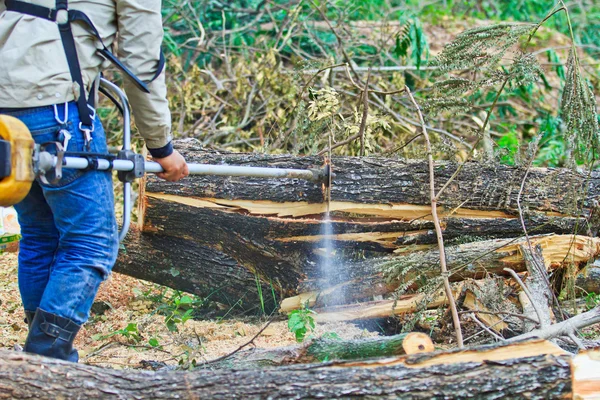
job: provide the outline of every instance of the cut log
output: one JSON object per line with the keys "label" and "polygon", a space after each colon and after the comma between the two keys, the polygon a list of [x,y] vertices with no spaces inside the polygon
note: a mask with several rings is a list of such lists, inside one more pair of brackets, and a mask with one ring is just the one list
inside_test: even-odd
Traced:
{"label": "cut log", "polygon": [[397,335],[355,340],[340,340],[321,338],[306,341],[304,345],[273,348],[255,348],[236,353],[231,356],[216,362],[209,362],[208,366],[212,369],[257,369],[292,364],[339,360],[352,360],[403,355],[408,355],[434,351],[434,346],[429,336],[423,333],[413,332]]}
{"label": "cut log", "polygon": [[64,362],[0,349],[0,397],[16,399],[35,398],[81,398],[83,392],[88,399],[137,398],[169,399],[228,398],[345,398],[349,397],[430,399],[443,397],[492,399],[501,398],[572,398],[574,387],[589,394],[593,389],[582,387],[596,380],[600,374],[599,362],[589,356],[585,377],[575,373],[578,361],[550,343],[540,340],[505,346],[487,346],[457,351],[388,358],[370,361],[355,361],[287,366],[260,370],[240,370],[176,372],[120,371]]}
{"label": "cut log", "polygon": [[[447,298],[444,290],[439,290],[438,292],[430,295],[424,294],[417,294],[401,296],[399,299],[391,300],[374,301],[349,305],[331,306],[322,311],[317,308],[317,313],[314,317],[315,321],[322,323],[331,322],[352,321],[357,320],[390,317],[395,315],[411,313],[424,309],[435,308],[447,304]],[[459,285],[453,289],[455,298],[459,294],[463,286]]]}
{"label": "cut log", "polygon": [[[138,229],[129,235],[115,271],[187,291],[246,310],[257,308],[262,298],[268,312],[276,307],[280,299],[341,284],[362,300],[396,289],[397,282],[388,283],[374,267],[376,258],[394,259],[421,249],[424,259],[423,268],[436,268],[435,251],[430,251],[435,241],[427,191],[427,163],[392,159],[339,157],[333,159],[334,178],[332,183],[330,204],[325,203],[321,185],[294,179],[267,179],[234,177],[194,176],[172,184],[151,176],[142,184]],[[485,239],[519,237],[521,229],[516,213],[516,198],[523,171],[514,167],[468,163],[449,187],[440,203],[445,236],[451,245]],[[599,180],[568,170],[532,169],[520,202],[527,211],[526,223],[531,234],[568,234],[583,225],[593,199],[600,193]],[[321,166],[323,159],[316,157],[273,156],[257,154],[216,154],[203,151],[192,142],[178,142],[177,147],[189,162],[287,168],[312,168]],[[457,169],[453,163],[436,164],[436,185],[441,186]],[[320,267],[326,257],[332,258],[338,272],[335,277],[324,277]],[[322,231],[322,217],[329,206],[332,215],[331,234]],[[332,240],[337,255],[324,255],[322,248],[324,239]],[[340,296],[328,296],[334,300]]]}
{"label": "cut log", "polygon": [[[335,304],[335,299],[341,297],[339,293],[344,293],[345,300],[354,299],[356,294],[360,296],[369,296],[388,293],[400,286],[410,283],[414,288],[422,282],[439,276],[439,253],[436,247],[428,250],[408,252],[393,257],[379,258],[356,264],[345,263],[347,283],[330,282],[337,285],[321,291],[314,289],[325,284],[318,279],[302,282],[299,288],[301,294],[282,300],[280,310],[285,312],[307,305],[311,307],[318,307],[324,304]],[[503,268],[510,268],[519,272],[527,269],[520,247],[527,241],[524,237],[519,239],[503,239],[482,241],[447,247],[446,252],[448,268],[451,272],[450,281],[459,281],[468,278],[480,278],[493,274],[506,274]],[[547,268],[556,268],[564,263],[583,264],[600,254],[600,239],[583,236],[562,235],[530,236],[531,243],[541,246]]]}

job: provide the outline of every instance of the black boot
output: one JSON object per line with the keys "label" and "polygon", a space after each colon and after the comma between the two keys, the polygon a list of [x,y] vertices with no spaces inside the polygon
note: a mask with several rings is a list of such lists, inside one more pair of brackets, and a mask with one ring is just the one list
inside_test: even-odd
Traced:
{"label": "black boot", "polygon": [[33,321],[35,315],[35,311],[31,311],[25,310],[25,321],[28,325],[29,330],[31,329],[31,325]]}
{"label": "black boot", "polygon": [[77,352],[73,347],[73,342],[81,326],[69,319],[50,313],[38,308],[33,319],[24,348],[25,352],[32,353],[69,361],[77,362],[79,357]]}

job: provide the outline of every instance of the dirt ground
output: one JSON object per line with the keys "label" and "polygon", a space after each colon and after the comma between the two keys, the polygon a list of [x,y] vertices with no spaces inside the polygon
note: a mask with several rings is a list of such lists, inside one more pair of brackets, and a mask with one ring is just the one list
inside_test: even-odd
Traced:
{"label": "dirt ground", "polygon": [[[165,316],[155,312],[160,305],[139,294],[159,290],[158,286],[153,284],[115,273],[102,285],[96,300],[97,305],[106,305],[106,311],[101,315],[93,313],[89,321],[81,330],[75,343],[83,363],[121,368],[139,368],[149,365],[148,360],[153,365],[185,365],[195,359],[198,364],[230,353],[250,340],[265,324],[267,320],[257,320],[245,322],[230,319],[218,320],[190,320],[178,325],[179,332],[170,332],[165,323]],[[17,279],[17,253],[0,254],[0,348],[14,349],[15,345],[22,346],[27,335],[27,331],[19,295]],[[296,344],[294,336],[287,328],[287,321],[281,320],[272,323],[254,342],[254,346],[266,348]],[[328,332],[334,332],[342,338],[348,339],[375,336],[375,332],[368,332],[348,323],[319,324],[314,334],[319,335]],[[114,333],[125,328],[130,324],[136,324],[139,340]]]}

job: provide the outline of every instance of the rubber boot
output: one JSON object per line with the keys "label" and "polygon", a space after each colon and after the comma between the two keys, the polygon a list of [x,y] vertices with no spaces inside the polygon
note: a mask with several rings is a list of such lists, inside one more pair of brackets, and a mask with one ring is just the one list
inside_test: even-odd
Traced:
{"label": "rubber boot", "polygon": [[31,330],[31,325],[33,321],[35,315],[35,311],[31,311],[25,310],[25,321],[28,325],[29,330]]}
{"label": "rubber boot", "polygon": [[32,353],[73,362],[78,362],[79,356],[77,351],[73,347],[73,342],[77,334],[81,327],[71,320],[43,310],[38,308],[33,319],[24,348],[25,352]]}

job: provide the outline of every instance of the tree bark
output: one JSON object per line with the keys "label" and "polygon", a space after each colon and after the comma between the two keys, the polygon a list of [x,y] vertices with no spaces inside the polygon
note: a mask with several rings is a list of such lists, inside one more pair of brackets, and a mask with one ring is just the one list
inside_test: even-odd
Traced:
{"label": "tree bark", "polygon": [[[234,177],[194,176],[171,184],[150,175],[142,186],[138,228],[132,230],[125,243],[115,271],[194,293],[243,310],[257,309],[274,310],[281,299],[342,284],[357,290],[350,291],[363,299],[394,290],[400,284],[382,277],[379,261],[408,260],[412,252],[418,252],[413,258],[425,269],[437,269],[436,251],[431,249],[435,241],[427,191],[427,164],[423,162],[376,158],[337,157],[333,159],[334,178],[332,184],[330,205],[325,203],[322,185],[295,179],[267,179]],[[519,237],[521,229],[516,210],[516,196],[523,171],[514,167],[468,163],[447,190],[440,202],[445,238],[450,246],[491,239]],[[567,170],[533,169],[529,174],[521,202],[527,212],[526,223],[531,234],[569,234],[584,225],[592,198],[600,193],[598,180]],[[318,168],[324,161],[318,157],[275,156],[256,154],[216,154],[203,151],[192,142],[179,142],[177,146],[189,162],[288,168]],[[331,240],[337,251],[333,261],[336,269],[336,277],[324,277],[320,267],[326,258],[322,249],[326,238]],[[451,163],[436,164],[436,185],[442,186],[458,167]],[[323,230],[322,217],[329,206],[332,217],[332,232],[328,237]],[[482,254],[472,253],[475,260]]]}
{"label": "tree bark", "polygon": [[[400,286],[415,288],[423,284],[432,285],[439,276],[438,266],[439,260],[439,252],[436,248],[423,251],[400,253],[394,257],[390,257],[373,259],[356,264],[346,264],[347,273],[345,282],[331,281],[332,286],[324,290],[318,290],[325,284],[318,279],[302,282],[299,288],[300,294],[283,300],[281,304],[281,311],[287,311],[299,308],[306,304],[312,306],[336,305],[336,299],[344,297],[346,301],[366,296],[389,293]],[[448,268],[451,272],[450,280],[455,282],[470,278],[478,279],[493,274],[507,274],[502,269],[510,268],[518,272],[526,271],[526,265],[520,247],[527,242],[525,238],[518,239],[506,239],[490,240],[451,246],[446,249]],[[548,267],[555,268],[566,262],[572,262],[576,264],[583,264],[600,253],[600,239],[581,236],[562,235],[532,236],[530,242],[540,246]]]}
{"label": "tree bark", "polygon": [[216,362],[210,362],[209,367],[213,369],[256,369],[302,363],[309,363],[338,360],[354,360],[410,354],[415,354],[434,351],[434,345],[427,334],[416,332],[357,340],[341,340],[322,338],[307,340],[303,345],[272,348],[255,348],[236,353],[231,356]]}
{"label": "tree bark", "polygon": [[[350,397],[427,399],[434,398],[526,398],[539,399],[572,397],[574,383],[572,374],[576,361],[555,346],[543,341],[533,341],[500,346],[495,345],[449,352],[431,353],[369,361],[352,361],[288,366],[258,370],[226,370],[212,371],[208,368],[193,372],[170,371],[120,371],[64,362],[21,353],[0,350],[0,398],[22,399],[29,398],[55,398],[68,399],[85,397],[91,399],[144,398],[163,399],[238,398],[251,399],[274,398],[346,398]],[[590,374],[588,365],[588,374],[581,379],[586,386],[597,378],[598,372]],[[585,360],[592,363],[597,372],[598,360]]]}

